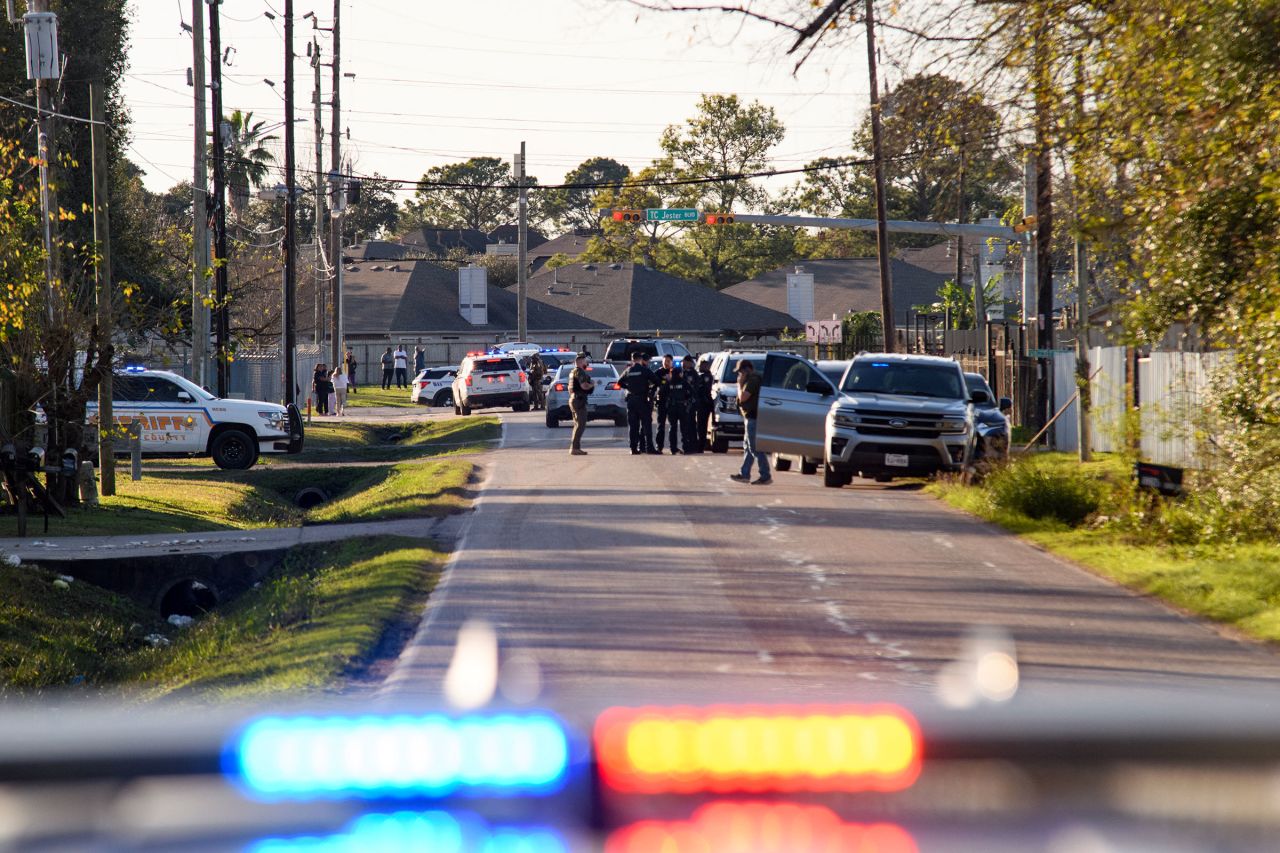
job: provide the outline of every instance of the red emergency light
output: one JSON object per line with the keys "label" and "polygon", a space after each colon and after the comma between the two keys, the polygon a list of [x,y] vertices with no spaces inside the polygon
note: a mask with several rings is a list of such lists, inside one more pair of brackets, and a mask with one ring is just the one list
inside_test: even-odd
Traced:
{"label": "red emergency light", "polygon": [[839,705],[741,706],[611,708],[599,716],[593,736],[601,778],[613,789],[624,792],[657,793],[902,790],[913,784],[921,769],[921,737],[918,724],[906,710],[890,705],[858,706]]}

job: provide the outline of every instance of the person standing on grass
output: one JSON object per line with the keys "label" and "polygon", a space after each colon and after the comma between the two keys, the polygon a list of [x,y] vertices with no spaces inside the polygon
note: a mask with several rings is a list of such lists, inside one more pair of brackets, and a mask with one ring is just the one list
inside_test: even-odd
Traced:
{"label": "person standing on grass", "polygon": [[392,348],[389,345],[381,357],[382,373],[382,382],[381,386],[383,390],[389,390],[391,385],[394,368],[394,363],[395,359]]}
{"label": "person standing on grass", "polygon": [[[758,440],[757,435],[758,398],[761,387],[761,379],[750,360],[743,359],[738,361],[736,368],[738,379],[738,408],[744,420],[743,458],[740,473],[731,475],[730,479],[739,482],[749,482],[755,485],[768,485],[773,483],[767,455],[756,450]],[[753,459],[758,466],[759,477],[753,482],[750,477]]]}
{"label": "person standing on grass", "polygon": [[348,349],[345,358],[346,372],[349,388],[349,392],[354,395],[357,391],[357,371],[358,363],[353,350]]}
{"label": "person standing on grass", "polygon": [[426,354],[424,349],[420,345],[416,347],[414,355],[414,361],[415,377],[425,369],[426,363]]}
{"label": "person standing on grass", "polygon": [[327,367],[324,363],[318,363],[314,369],[312,390],[316,414],[325,415],[329,414],[328,401],[332,388]]}
{"label": "person standing on grass", "polygon": [[336,367],[331,376],[331,383],[334,389],[335,401],[334,411],[337,416],[345,416],[345,407],[349,382],[345,373],[342,367]]}
{"label": "person standing on grass", "polygon": [[393,356],[394,362],[395,381],[397,388],[408,388],[408,383],[407,371],[409,355],[403,346],[398,346]]}

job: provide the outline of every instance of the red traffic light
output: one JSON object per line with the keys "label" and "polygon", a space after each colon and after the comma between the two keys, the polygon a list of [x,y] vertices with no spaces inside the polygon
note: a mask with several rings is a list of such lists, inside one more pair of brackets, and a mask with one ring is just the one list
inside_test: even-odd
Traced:
{"label": "red traffic light", "polygon": [[734,214],[730,213],[708,213],[705,217],[705,221],[707,225],[720,225],[733,224],[735,220]]}
{"label": "red traffic light", "polygon": [[614,221],[627,222],[639,222],[644,220],[644,212],[640,210],[613,210],[612,217]]}

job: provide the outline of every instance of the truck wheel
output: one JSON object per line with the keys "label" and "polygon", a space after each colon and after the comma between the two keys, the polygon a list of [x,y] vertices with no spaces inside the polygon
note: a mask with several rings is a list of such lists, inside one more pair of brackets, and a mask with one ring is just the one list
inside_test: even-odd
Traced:
{"label": "truck wheel", "polygon": [[549,413],[546,417],[546,426],[553,429],[557,428],[561,425],[559,419],[554,417]]}
{"label": "truck wheel", "polygon": [[834,468],[830,463],[824,463],[823,470],[823,486],[831,488],[840,488],[845,485],[848,481],[843,473]]}
{"label": "truck wheel", "polygon": [[820,463],[807,458],[803,458],[800,465],[800,473],[804,475],[812,475],[816,474]]}
{"label": "truck wheel", "polygon": [[445,390],[437,393],[431,405],[438,407],[446,407],[453,404],[452,391]]}
{"label": "truck wheel", "polygon": [[776,471],[783,472],[790,471],[792,464],[792,460],[780,457],[774,453],[773,466]]}
{"label": "truck wheel", "polygon": [[250,468],[256,463],[258,455],[258,447],[253,437],[243,430],[234,429],[221,432],[211,441],[210,454],[218,467],[225,470],[244,470]]}
{"label": "truck wheel", "polygon": [[711,446],[711,450],[713,453],[722,454],[727,453],[729,446],[728,439],[722,436],[717,435],[713,440]]}

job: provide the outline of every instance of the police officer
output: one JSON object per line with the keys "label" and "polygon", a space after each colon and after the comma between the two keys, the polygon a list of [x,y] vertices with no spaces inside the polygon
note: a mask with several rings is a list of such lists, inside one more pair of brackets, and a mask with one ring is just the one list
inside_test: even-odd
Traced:
{"label": "police officer", "polygon": [[586,451],[581,449],[581,439],[588,421],[588,396],[595,387],[587,370],[589,359],[585,352],[581,352],[577,356],[574,368],[570,375],[570,405],[573,422],[573,429],[571,439],[571,455],[587,455]]}
{"label": "police officer", "polygon": [[699,452],[704,452],[709,448],[708,437],[709,422],[714,408],[713,386],[714,380],[710,370],[710,361],[704,357],[699,361],[696,372],[697,384],[695,395],[695,427]]}
{"label": "police officer", "polygon": [[662,452],[664,444],[664,436],[669,419],[668,408],[669,385],[674,362],[673,357],[669,354],[662,357],[662,366],[655,371],[658,382],[656,393],[657,414],[656,445],[657,452]]}
{"label": "police officer", "polygon": [[653,451],[653,443],[650,396],[657,383],[657,378],[644,362],[641,352],[632,352],[631,363],[623,372],[619,378],[619,384],[626,393],[627,413],[631,454],[636,455]]}
{"label": "police officer", "polygon": [[641,364],[653,374],[653,379],[649,391],[642,423],[642,428],[649,437],[648,448],[647,452],[651,454],[660,454],[661,450],[655,447],[653,437],[653,419],[655,402],[659,385],[659,378],[656,371],[651,367],[651,355],[644,351],[641,355]]}
{"label": "police officer", "polygon": [[693,440],[693,424],[692,415],[694,399],[694,391],[680,366],[672,366],[668,381],[667,416],[670,426],[670,447],[672,455],[679,454],[682,445],[686,454],[690,453]]}
{"label": "police officer", "polygon": [[534,410],[545,409],[545,394],[543,386],[543,379],[546,374],[546,368],[539,356],[536,352],[531,356],[527,369],[527,375],[530,388],[531,403]]}

